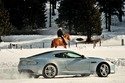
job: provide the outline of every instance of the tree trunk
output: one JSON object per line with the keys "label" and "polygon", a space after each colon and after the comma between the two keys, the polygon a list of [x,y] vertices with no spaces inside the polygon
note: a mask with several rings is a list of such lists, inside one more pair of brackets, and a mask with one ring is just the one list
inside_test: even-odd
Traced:
{"label": "tree trunk", "polygon": [[92,36],[88,35],[87,36],[86,42],[89,43],[93,42],[92,41],[91,37]]}
{"label": "tree trunk", "polygon": [[55,14],[56,4],[56,0],[53,0],[52,3],[52,14],[53,16],[57,14]]}
{"label": "tree trunk", "polygon": [[87,33],[87,37],[86,42],[88,43],[92,43],[92,41],[91,36],[92,36],[91,32],[91,28],[88,27]]}
{"label": "tree trunk", "polygon": [[54,4],[52,4],[52,15],[54,16],[55,15],[55,11]]}
{"label": "tree trunk", "polygon": [[108,31],[111,32],[111,14],[109,12],[108,17]]}
{"label": "tree trunk", "polygon": [[0,37],[0,42],[2,42],[1,35]]}
{"label": "tree trunk", "polygon": [[122,22],[122,15],[120,13],[119,17],[119,21]]}
{"label": "tree trunk", "polygon": [[70,35],[71,33],[72,27],[71,29],[72,25],[70,24],[69,24],[68,28]]}
{"label": "tree trunk", "polygon": [[118,17],[120,22],[122,22],[122,10],[120,10],[119,13]]}
{"label": "tree trunk", "polygon": [[107,13],[105,13],[105,17],[106,29],[108,29],[108,20],[107,17],[108,19]]}
{"label": "tree trunk", "polygon": [[3,0],[0,0],[0,8],[3,9],[4,9],[4,4]]}
{"label": "tree trunk", "polygon": [[49,15],[49,27],[51,27],[51,0],[50,1],[49,5],[50,3]]}

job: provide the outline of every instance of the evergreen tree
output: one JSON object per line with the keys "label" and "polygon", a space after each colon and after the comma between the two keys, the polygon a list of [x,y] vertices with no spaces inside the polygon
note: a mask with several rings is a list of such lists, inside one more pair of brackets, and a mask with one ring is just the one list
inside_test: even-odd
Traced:
{"label": "evergreen tree", "polygon": [[24,0],[17,0],[19,1],[15,0],[4,0],[4,9],[5,7],[6,11],[7,9],[10,14],[10,21],[14,27],[15,26],[18,30],[21,30],[23,26],[23,17],[25,13],[23,10],[24,6],[25,8],[24,4]]}
{"label": "evergreen tree", "polygon": [[28,26],[30,26],[30,30],[35,29],[41,28],[45,28],[46,16],[45,11],[46,13],[45,6],[46,0],[8,0],[10,1],[6,0],[3,2],[5,3],[4,7],[9,10],[10,16],[10,20],[15,27],[19,30],[24,29],[28,29],[29,31]]}
{"label": "evergreen tree", "polygon": [[57,20],[57,24],[58,22],[59,26],[62,26],[68,28],[69,30],[73,30],[77,32],[75,33],[79,32],[83,32],[81,33],[87,36],[87,40],[85,41],[90,42],[91,42],[91,36],[96,34],[99,35],[101,34],[101,27],[100,14],[98,10],[99,9],[96,9],[95,5],[96,1],[94,0],[84,0],[86,1],[82,0],[62,0],[60,4],[59,11],[59,18]]}
{"label": "evergreen tree", "polygon": [[46,17],[47,19],[45,12],[46,14],[45,3],[46,1],[39,0],[37,8],[38,8],[38,9],[37,13],[38,11],[36,19],[36,23],[39,29],[40,28],[45,28],[46,24],[46,20],[47,22]]}
{"label": "evergreen tree", "polygon": [[9,34],[11,29],[11,25],[9,19],[9,14],[7,10],[4,10],[0,9],[0,43],[2,41],[1,38],[2,35],[8,35]]}
{"label": "evergreen tree", "polygon": [[123,5],[124,0],[98,0],[96,1],[100,4],[98,4],[100,8],[100,11],[105,13],[106,23],[106,29],[108,29],[108,31],[111,31],[111,26],[110,28],[111,24],[111,16],[113,15],[117,15],[120,22],[122,22],[123,9],[122,11],[123,7],[124,3]]}
{"label": "evergreen tree", "polygon": [[45,1],[39,0],[27,0],[26,2],[25,0],[26,10],[25,12],[27,13],[24,15],[24,19],[26,23],[23,24],[28,24],[29,25],[34,29],[41,28],[45,28],[46,17],[45,14],[46,10],[45,9]]}

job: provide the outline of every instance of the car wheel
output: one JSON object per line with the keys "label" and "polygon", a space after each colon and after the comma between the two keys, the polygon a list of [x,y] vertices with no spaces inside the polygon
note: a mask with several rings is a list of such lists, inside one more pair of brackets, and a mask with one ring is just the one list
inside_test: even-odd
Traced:
{"label": "car wheel", "polygon": [[110,70],[109,66],[105,63],[100,64],[97,68],[97,75],[100,77],[107,77],[110,71]]}
{"label": "car wheel", "polygon": [[57,70],[56,66],[52,65],[53,64],[49,64],[45,66],[43,72],[43,77],[46,78],[54,78],[57,74]]}

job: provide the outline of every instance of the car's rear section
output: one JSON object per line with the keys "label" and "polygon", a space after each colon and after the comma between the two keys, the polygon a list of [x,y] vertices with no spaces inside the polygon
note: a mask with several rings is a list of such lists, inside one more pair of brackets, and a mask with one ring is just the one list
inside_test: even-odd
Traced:
{"label": "car's rear section", "polygon": [[38,65],[38,62],[32,59],[24,58],[20,58],[20,61],[18,65],[18,71],[22,74],[23,73],[28,74],[31,78],[31,76],[38,77],[36,76],[41,74],[38,74],[38,69],[39,69],[37,65]]}

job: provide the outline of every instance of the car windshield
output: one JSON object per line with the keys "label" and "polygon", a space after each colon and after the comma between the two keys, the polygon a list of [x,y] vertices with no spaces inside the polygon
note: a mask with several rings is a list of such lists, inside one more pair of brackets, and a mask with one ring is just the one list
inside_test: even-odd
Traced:
{"label": "car windshield", "polygon": [[81,58],[81,55],[80,55],[76,53],[70,52],[64,53],[64,54],[68,56],[66,57],[73,58]]}

